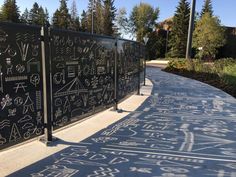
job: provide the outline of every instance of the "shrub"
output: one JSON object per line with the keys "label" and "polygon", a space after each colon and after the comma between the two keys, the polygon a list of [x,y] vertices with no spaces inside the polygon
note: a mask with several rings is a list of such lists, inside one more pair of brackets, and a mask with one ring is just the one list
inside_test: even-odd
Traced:
{"label": "shrub", "polygon": [[236,62],[235,64],[229,65],[224,67],[222,73],[222,80],[228,84],[232,86],[236,87]]}

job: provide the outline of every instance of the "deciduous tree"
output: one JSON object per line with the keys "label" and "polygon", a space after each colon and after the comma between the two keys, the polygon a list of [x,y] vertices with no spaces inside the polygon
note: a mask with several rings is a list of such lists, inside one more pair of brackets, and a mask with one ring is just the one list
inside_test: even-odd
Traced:
{"label": "deciduous tree", "polygon": [[148,4],[144,3],[140,3],[140,5],[136,5],[133,9],[131,13],[130,20],[130,26],[134,27],[133,28],[132,30],[135,34],[136,32],[137,41],[142,41],[144,36],[149,32],[150,32],[154,29],[156,24],[156,20],[158,19],[159,13],[159,9],[157,8],[155,9]]}
{"label": "deciduous tree", "polygon": [[216,53],[217,55],[218,48],[224,45],[226,40],[225,41],[224,30],[222,26],[221,28],[220,21],[217,17],[211,16],[211,14],[209,13],[205,13],[199,21],[197,21],[196,26],[194,33],[193,43],[193,47],[200,49],[198,52],[198,56],[201,58],[215,58]]}

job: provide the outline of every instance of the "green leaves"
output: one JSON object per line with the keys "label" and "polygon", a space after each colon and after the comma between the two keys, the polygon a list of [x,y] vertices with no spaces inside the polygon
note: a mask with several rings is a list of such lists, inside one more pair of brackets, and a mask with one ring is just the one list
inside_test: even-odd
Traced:
{"label": "green leaves", "polygon": [[156,24],[156,20],[158,19],[159,13],[159,8],[155,9],[148,4],[144,3],[140,3],[140,5],[134,7],[131,13],[130,20],[131,26],[133,26],[133,31],[136,32],[137,37],[137,41],[141,42],[143,39],[143,38],[147,33],[152,31]]}
{"label": "green leaves", "polygon": [[210,15],[210,13],[205,13],[202,17],[202,18],[197,21],[195,30],[193,36],[194,36],[193,41],[193,47],[200,49],[197,54],[199,58],[215,58],[215,54],[216,55],[218,50],[217,49],[225,44],[226,40],[225,41],[224,30],[222,26],[221,28],[220,22],[218,18]]}

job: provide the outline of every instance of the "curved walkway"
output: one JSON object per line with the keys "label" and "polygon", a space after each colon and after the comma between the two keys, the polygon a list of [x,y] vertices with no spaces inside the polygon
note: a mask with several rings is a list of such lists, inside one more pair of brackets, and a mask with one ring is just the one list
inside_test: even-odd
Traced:
{"label": "curved walkway", "polygon": [[113,124],[81,142],[72,144],[67,148],[17,172],[10,176],[63,176],[100,177],[102,176],[111,177],[115,176],[120,177],[182,177],[190,176],[203,177],[207,176],[228,177],[236,177],[236,100],[225,93],[208,85],[195,81],[163,72],[156,68],[147,68],[148,78],[152,80],[154,87],[151,95],[137,110],[132,112],[123,119]]}

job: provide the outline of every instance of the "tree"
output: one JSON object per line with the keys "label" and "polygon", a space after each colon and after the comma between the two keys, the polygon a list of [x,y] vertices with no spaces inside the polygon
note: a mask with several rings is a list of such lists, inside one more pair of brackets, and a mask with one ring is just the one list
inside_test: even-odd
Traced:
{"label": "tree", "polygon": [[69,11],[67,5],[67,0],[60,0],[60,5],[59,9],[57,9],[53,15],[53,21],[52,19],[53,25],[54,27],[59,28],[66,29],[70,28],[71,22],[71,14],[70,16]]}
{"label": "tree", "polygon": [[25,24],[29,24],[29,12],[27,8],[26,8],[24,12],[21,16],[21,22]]}
{"label": "tree", "polygon": [[96,19],[95,17],[96,21],[95,30],[97,34],[104,34],[103,23],[104,25],[104,16],[103,11],[104,13],[103,5],[101,1],[102,0],[97,0],[96,3],[95,11],[96,13]]}
{"label": "tree", "polygon": [[114,0],[105,0],[103,1],[104,3],[104,11],[103,18],[104,16],[103,27],[103,34],[112,36],[114,32],[114,24],[116,9],[114,5]]}
{"label": "tree", "polygon": [[85,11],[83,10],[82,14],[81,15],[81,26],[80,24],[81,31],[85,32],[88,31],[87,28],[87,15]]}
{"label": "tree", "polygon": [[[88,5],[88,7],[86,13],[86,26],[87,32],[92,32],[92,23],[93,23],[94,26],[96,26],[96,21],[97,23],[96,16],[95,8],[95,4],[94,0],[89,0]],[[93,32],[96,33],[95,29]],[[93,22],[92,22],[92,18],[93,18]],[[92,15],[93,12],[93,16]]]}
{"label": "tree", "polygon": [[2,7],[1,18],[2,21],[6,21],[18,23],[20,22],[19,17],[20,17],[19,10],[18,6],[17,5],[15,0],[5,0],[5,1]]}
{"label": "tree", "polygon": [[205,13],[209,13],[211,17],[212,15],[213,17],[213,9],[211,0],[205,0],[204,3],[201,13],[201,18]]}
{"label": "tree", "polygon": [[38,21],[39,11],[39,7],[38,3],[35,2],[33,5],[33,6],[29,13],[29,20],[30,24],[38,24],[39,22]]}
{"label": "tree", "polygon": [[146,49],[148,53],[148,59],[152,60],[155,59],[160,58],[164,58],[165,56],[165,54],[166,34],[165,30],[159,29],[158,32],[156,31],[150,33],[149,36],[149,41],[148,41]]}
{"label": "tree", "polygon": [[28,22],[29,24],[38,25],[47,25],[48,23],[48,12],[46,8],[44,11],[43,7],[38,5],[39,4],[35,2],[33,5],[33,6],[29,13],[29,18]]}
{"label": "tree", "polygon": [[155,9],[148,4],[144,3],[140,3],[140,5],[134,7],[131,13],[130,20],[130,26],[132,27],[131,32],[132,32],[136,33],[137,39],[137,41],[141,42],[146,34],[152,31],[155,26],[157,18],[158,18],[159,14],[159,8]]}
{"label": "tree", "polygon": [[80,23],[78,15],[77,6],[75,0],[73,0],[70,12],[71,16],[71,24],[70,29],[77,31],[81,30],[80,29]]}
{"label": "tree", "polygon": [[215,56],[217,53],[217,49],[225,44],[226,40],[225,41],[224,30],[222,26],[221,28],[220,21],[217,17],[211,16],[211,14],[209,13],[205,13],[199,21],[197,22],[195,30],[193,36],[193,47],[200,49],[198,52],[198,56],[201,58],[215,58]]}
{"label": "tree", "polygon": [[185,57],[186,51],[187,40],[188,32],[189,21],[190,11],[189,3],[185,0],[180,0],[180,1],[174,16],[173,21],[172,29],[170,35],[170,39],[169,44],[170,50],[168,54],[168,56],[173,57],[181,57],[179,58]]}
{"label": "tree", "polygon": [[103,5],[101,1],[102,0],[89,0],[88,9],[86,13],[86,28],[88,32],[92,32],[92,23],[93,25],[93,32],[99,34],[103,34],[104,30],[103,22],[104,18],[104,10]]}
{"label": "tree", "polygon": [[130,31],[129,27],[130,27],[128,22],[127,13],[126,9],[124,8],[120,8],[118,11],[116,18],[116,24],[118,28],[118,32],[120,36],[121,35],[123,36],[124,34],[128,34]]}

